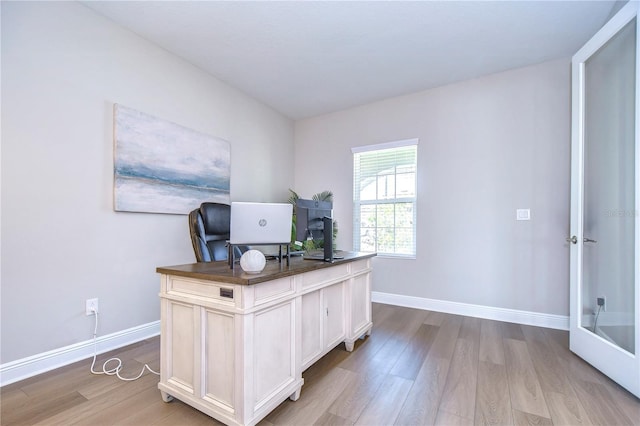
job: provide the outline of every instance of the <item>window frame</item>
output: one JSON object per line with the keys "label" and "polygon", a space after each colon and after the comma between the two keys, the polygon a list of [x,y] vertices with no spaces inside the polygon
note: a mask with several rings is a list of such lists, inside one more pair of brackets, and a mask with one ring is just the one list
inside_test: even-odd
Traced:
{"label": "window frame", "polygon": [[[419,138],[409,139],[356,147],[352,147],[353,183],[352,181],[353,216],[352,220],[353,230],[353,246],[355,251],[361,251],[361,237],[362,233],[361,218],[361,207],[371,205],[377,206],[387,204],[392,204],[394,205],[406,203],[411,203],[413,208],[412,227],[412,244],[410,253],[397,253],[395,246],[393,252],[384,252],[376,251],[378,256],[385,257],[408,259],[415,259],[417,254],[417,212],[418,190],[418,150]],[[414,195],[409,197],[404,196],[398,197],[394,189],[394,198],[377,198],[381,195],[376,190],[375,199],[369,200],[360,200],[360,185],[363,180],[361,176],[357,176],[358,170],[356,166],[356,161],[360,154],[369,153],[386,150],[409,147],[410,146],[415,146],[415,163],[412,163],[414,170]],[[392,176],[397,186],[397,177],[403,173],[398,173],[397,167],[403,164],[393,163],[394,173],[390,174],[386,174],[383,176]],[[394,220],[393,231],[394,239],[397,234],[398,227]],[[376,222],[376,235],[379,228]],[[376,242],[376,250],[378,249],[377,240]]]}

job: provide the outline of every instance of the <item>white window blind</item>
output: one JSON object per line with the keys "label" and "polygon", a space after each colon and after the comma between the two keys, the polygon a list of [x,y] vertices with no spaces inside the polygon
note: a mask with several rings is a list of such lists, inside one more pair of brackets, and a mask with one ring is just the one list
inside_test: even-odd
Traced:
{"label": "white window blind", "polygon": [[416,214],[417,180],[417,149],[418,139],[406,140],[353,148],[354,172],[353,207],[354,251],[375,252],[381,255],[385,255],[414,258],[416,253]]}

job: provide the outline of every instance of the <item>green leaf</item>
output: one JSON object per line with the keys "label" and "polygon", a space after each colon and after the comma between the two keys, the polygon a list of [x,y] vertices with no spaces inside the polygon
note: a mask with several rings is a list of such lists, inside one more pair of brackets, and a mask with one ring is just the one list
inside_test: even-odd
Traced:
{"label": "green leaf", "polygon": [[314,195],[313,195],[312,199],[316,201],[325,201],[332,202],[333,200],[333,194],[330,190],[326,190],[321,192]]}
{"label": "green leaf", "polygon": [[291,189],[289,189],[290,195],[289,199],[288,197],[288,202],[295,206],[298,199],[300,199],[300,197],[296,192]]}

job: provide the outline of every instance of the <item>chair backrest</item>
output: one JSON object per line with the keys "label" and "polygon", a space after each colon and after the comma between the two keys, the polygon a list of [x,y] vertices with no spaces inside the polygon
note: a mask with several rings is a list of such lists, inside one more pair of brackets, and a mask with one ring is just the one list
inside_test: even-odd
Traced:
{"label": "chair backrest", "polygon": [[[205,202],[197,209],[190,212],[189,217],[189,226],[192,243],[197,262],[208,262],[228,259],[228,251],[227,242],[230,238],[230,205],[211,202]],[[237,259],[250,248],[247,246],[234,246],[235,256]]]}
{"label": "chair backrest", "polygon": [[206,202],[201,204],[200,208],[193,210],[189,215],[189,227],[194,251],[197,262],[207,262],[228,259],[228,249],[226,243],[230,237],[230,205],[210,202]]}

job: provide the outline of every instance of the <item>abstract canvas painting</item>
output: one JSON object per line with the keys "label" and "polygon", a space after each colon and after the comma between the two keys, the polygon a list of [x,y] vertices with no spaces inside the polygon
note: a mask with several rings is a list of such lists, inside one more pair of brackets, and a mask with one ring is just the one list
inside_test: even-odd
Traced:
{"label": "abstract canvas painting", "polygon": [[180,214],[187,214],[205,201],[229,203],[230,185],[230,144],[225,140],[200,133],[171,122],[157,118],[121,105],[117,104],[114,107],[114,130],[115,148],[114,171],[114,207],[116,211]]}

